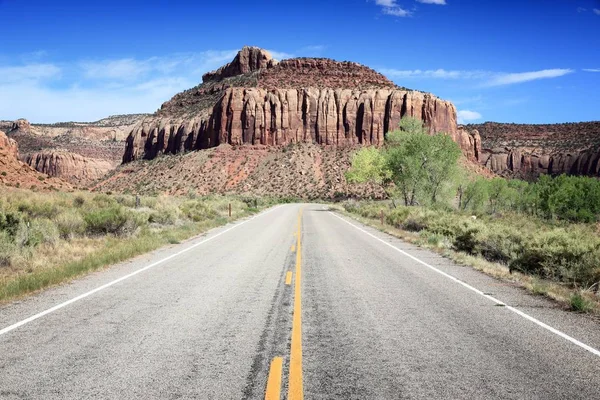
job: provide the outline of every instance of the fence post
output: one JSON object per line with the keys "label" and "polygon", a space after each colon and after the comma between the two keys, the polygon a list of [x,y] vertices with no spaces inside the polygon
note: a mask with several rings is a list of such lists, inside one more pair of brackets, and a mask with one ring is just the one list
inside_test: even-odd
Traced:
{"label": "fence post", "polygon": [[384,213],[382,209],[380,212],[381,225],[384,225]]}
{"label": "fence post", "polygon": [[230,202],[228,205],[228,209],[229,217],[233,216],[232,215],[232,207]]}

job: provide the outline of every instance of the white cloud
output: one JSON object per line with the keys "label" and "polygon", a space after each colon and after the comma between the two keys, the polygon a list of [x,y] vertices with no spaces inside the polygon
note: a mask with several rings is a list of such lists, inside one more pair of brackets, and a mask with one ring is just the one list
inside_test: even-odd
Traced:
{"label": "white cloud", "polygon": [[385,75],[392,78],[415,79],[433,79],[456,80],[480,80],[484,82],[482,86],[496,86],[513,84],[526,82],[539,79],[560,77],[574,72],[572,69],[549,69],[531,72],[515,73],[502,73],[490,71],[476,70],[447,70],[443,69],[431,70],[410,70],[380,69],[379,71]]}
{"label": "white cloud", "polygon": [[600,72],[600,69],[599,69],[593,68],[595,69],[581,69],[586,72],[591,72],[595,73]]}
{"label": "white cloud", "polygon": [[19,118],[26,118],[33,122],[84,121],[93,121],[112,114],[153,112],[176,93],[199,84],[203,73],[214,69],[232,60],[238,51],[227,50],[167,55],[142,59],[128,58],[109,60],[76,60],[69,64],[60,65],[33,63],[26,65],[3,65],[0,60],[0,110],[0,119],[12,120]]}
{"label": "white cloud", "polygon": [[404,9],[397,4],[396,0],[375,0],[375,3],[382,8],[382,12],[387,15],[395,16],[400,17],[407,17],[413,14],[409,11]]}
{"label": "white cloud", "polygon": [[596,15],[600,15],[600,9],[594,8],[593,11]]}
{"label": "white cloud", "polygon": [[37,81],[58,78],[61,73],[61,68],[53,64],[31,64],[19,66],[0,66],[0,84],[27,81]]}
{"label": "white cloud", "polygon": [[488,75],[489,72],[474,70],[475,71],[452,70],[439,69],[435,70],[422,70],[418,69],[414,70],[381,69],[380,69],[379,71],[385,75],[396,78],[423,78],[446,79],[469,79],[480,78]]}
{"label": "white cloud", "polygon": [[447,5],[446,0],[416,0],[417,2],[425,4],[430,4],[443,5]]}
{"label": "white cloud", "polygon": [[577,10],[578,13],[586,12],[587,10],[586,8],[582,7],[578,7]]}
{"label": "white cloud", "polygon": [[494,76],[484,84],[487,86],[498,86],[507,85],[532,81],[542,79],[546,79],[559,77],[575,72],[571,69],[548,69],[544,70],[518,73],[501,73]]}
{"label": "white cloud", "polygon": [[126,59],[110,60],[95,62],[82,62],[80,66],[84,71],[85,77],[93,79],[112,79],[127,80],[134,79],[148,72],[151,66],[149,65],[148,60],[141,61],[130,58]]}
{"label": "white cloud", "polygon": [[477,112],[469,110],[460,110],[457,112],[458,122],[460,124],[464,124],[468,122],[466,121],[473,121],[478,120],[482,118],[481,114]]}
{"label": "white cloud", "polygon": [[273,50],[267,50],[273,57],[274,58],[279,61],[285,59],[293,58],[296,56],[295,55],[291,53],[281,52]]}

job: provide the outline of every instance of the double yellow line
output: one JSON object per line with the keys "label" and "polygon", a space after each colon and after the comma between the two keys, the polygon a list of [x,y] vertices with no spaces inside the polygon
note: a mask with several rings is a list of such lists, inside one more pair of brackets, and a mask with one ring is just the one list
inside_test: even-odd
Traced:
{"label": "double yellow line", "polygon": [[[301,240],[302,209],[300,209],[297,219],[296,246],[295,245],[296,256],[294,294],[294,302],[291,343],[289,375],[288,400],[303,400],[302,350],[302,330],[301,307],[301,265],[302,261]],[[271,363],[265,396],[265,400],[280,400],[283,361],[282,357],[275,357]],[[286,285],[291,284],[292,274],[289,270],[286,275]],[[294,251],[293,245],[291,250]]]}

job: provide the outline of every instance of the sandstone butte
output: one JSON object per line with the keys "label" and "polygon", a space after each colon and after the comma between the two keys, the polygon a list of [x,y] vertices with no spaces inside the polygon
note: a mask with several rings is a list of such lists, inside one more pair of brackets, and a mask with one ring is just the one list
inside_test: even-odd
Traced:
{"label": "sandstone butte", "polygon": [[488,122],[484,124],[472,125],[461,128],[469,132],[463,137],[480,137],[482,144],[476,155],[476,160],[490,170],[500,175],[529,179],[544,174],[558,175],[562,174],[596,176],[600,176],[600,122],[590,122],[536,125],[498,123]]}
{"label": "sandstone butte", "polygon": [[385,132],[396,128],[401,118],[406,115],[421,119],[431,133],[444,132],[452,136],[469,158],[476,160],[480,151],[480,139],[477,134],[466,129],[457,129],[455,105],[430,94],[398,87],[384,76],[369,68],[353,62],[339,62],[328,59],[300,58],[277,61],[266,51],[255,47],[244,47],[229,64],[204,75],[202,84],[178,94],[168,101],[154,114],[145,118],[133,128],[127,139],[123,162],[127,163],[139,159],[152,159],[161,154],[168,153],[175,154],[187,151],[211,148],[222,144],[282,146],[293,143],[308,143],[339,146],[382,145]]}
{"label": "sandstone butte", "polygon": [[19,160],[19,152],[17,142],[10,138],[8,138],[4,132],[0,131],[0,184],[8,186],[15,186],[27,188],[39,188],[44,190],[61,189],[67,190],[71,189],[69,184],[60,179],[51,177],[41,174],[34,169]]}
{"label": "sandstone butte", "polygon": [[110,161],[84,157],[78,154],[59,150],[47,150],[28,155],[22,160],[39,172],[64,179],[71,183],[79,185],[87,185],[102,177],[110,171],[114,169],[114,165]]}

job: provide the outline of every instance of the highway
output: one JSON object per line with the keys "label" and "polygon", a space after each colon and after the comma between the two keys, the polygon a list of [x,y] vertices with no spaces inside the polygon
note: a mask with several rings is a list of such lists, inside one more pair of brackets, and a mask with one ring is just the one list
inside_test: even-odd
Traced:
{"label": "highway", "polygon": [[600,323],[592,317],[568,312],[549,300],[530,295],[510,282],[500,281],[392,237],[315,204],[286,204],[269,209],[254,217],[232,223],[185,242],[162,249],[0,307],[0,399],[470,399],[600,399]]}

